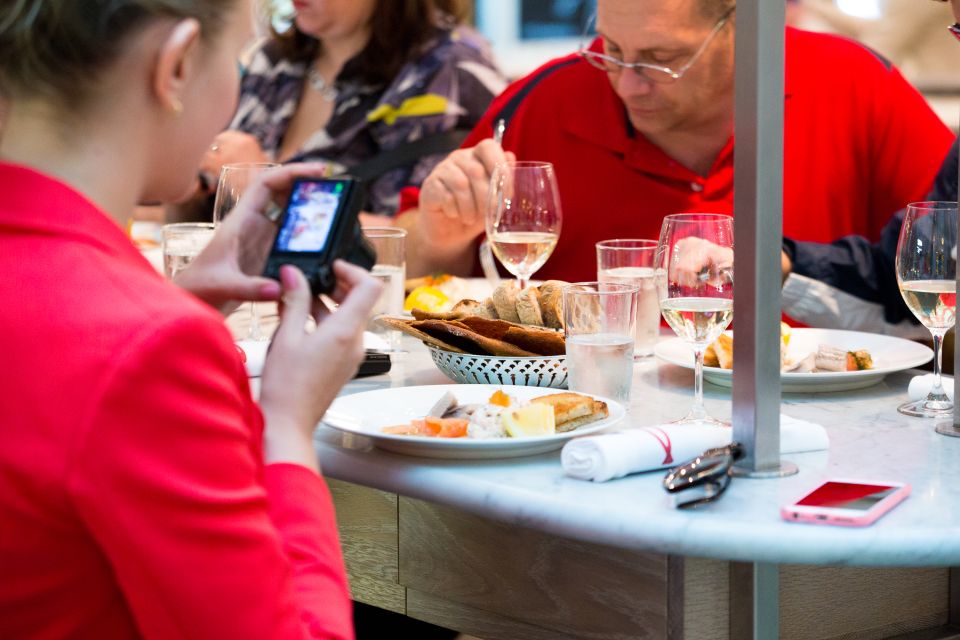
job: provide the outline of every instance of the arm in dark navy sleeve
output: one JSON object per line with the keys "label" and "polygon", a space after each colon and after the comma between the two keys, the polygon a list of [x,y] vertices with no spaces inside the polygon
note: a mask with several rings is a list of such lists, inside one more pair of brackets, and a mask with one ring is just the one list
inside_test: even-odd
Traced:
{"label": "arm in dark navy sleeve", "polygon": [[[820,291],[831,289],[879,306],[882,311],[884,323],[894,325],[906,322],[917,324],[915,319],[904,304],[897,285],[895,271],[895,260],[898,237],[906,212],[902,210],[894,215],[883,228],[879,242],[873,243],[861,236],[847,236],[829,244],[796,241],[785,238],[782,246],[792,263],[792,274],[817,281],[827,286]],[[957,199],[958,164],[958,141],[955,141],[941,166],[928,199],[932,200],[953,201]],[[784,308],[789,315],[791,310]]]}

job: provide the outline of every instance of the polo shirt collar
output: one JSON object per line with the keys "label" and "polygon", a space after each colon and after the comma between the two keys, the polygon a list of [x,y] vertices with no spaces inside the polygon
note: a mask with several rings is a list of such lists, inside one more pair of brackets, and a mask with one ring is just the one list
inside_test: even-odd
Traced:
{"label": "polo shirt collar", "polygon": [[141,265],[155,273],[155,271],[130,241],[118,224],[85,196],[65,183],[26,166],[0,162],[0,188],[3,194],[0,203],[0,234],[5,229],[19,230],[23,232],[70,237],[75,240],[98,246],[125,259]]}

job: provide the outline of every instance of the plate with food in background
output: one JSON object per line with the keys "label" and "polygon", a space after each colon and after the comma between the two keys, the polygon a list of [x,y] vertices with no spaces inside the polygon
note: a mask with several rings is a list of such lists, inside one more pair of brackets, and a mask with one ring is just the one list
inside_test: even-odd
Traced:
{"label": "plate with food in background", "polygon": [[625,409],[615,401],[593,395],[551,391],[533,387],[489,385],[430,385],[383,389],[342,396],[336,399],[323,418],[323,423],[337,430],[370,438],[376,447],[398,453],[437,458],[471,459],[519,457],[557,450],[570,438],[603,430],[623,421]]}
{"label": "plate with food in background", "polygon": [[[887,374],[920,366],[930,361],[933,356],[932,350],[923,344],[891,336],[854,331],[806,328],[790,328],[784,325],[781,338],[781,390],[786,393],[834,392],[863,388],[879,383]],[[712,346],[713,356],[705,354],[704,380],[722,387],[732,387],[732,364],[733,332],[727,332]],[[665,362],[692,369],[694,366],[694,357],[689,345],[677,338],[660,340],[655,349],[656,356]]]}

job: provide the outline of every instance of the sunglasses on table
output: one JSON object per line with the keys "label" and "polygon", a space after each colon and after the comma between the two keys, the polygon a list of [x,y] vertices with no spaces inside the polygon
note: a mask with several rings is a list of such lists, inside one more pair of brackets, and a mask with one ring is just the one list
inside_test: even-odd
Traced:
{"label": "sunglasses on table", "polygon": [[663,479],[663,488],[674,497],[674,506],[678,508],[689,508],[715,501],[720,497],[727,488],[731,480],[730,471],[736,461],[743,457],[744,451],[739,442],[722,447],[708,449],[698,456],[670,470]]}

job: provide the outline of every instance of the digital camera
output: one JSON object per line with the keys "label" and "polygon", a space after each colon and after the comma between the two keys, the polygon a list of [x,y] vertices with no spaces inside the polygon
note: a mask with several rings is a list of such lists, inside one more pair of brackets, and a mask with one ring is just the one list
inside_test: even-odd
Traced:
{"label": "digital camera", "polygon": [[279,221],[279,229],[264,270],[264,275],[279,280],[280,267],[285,264],[297,266],[306,276],[314,294],[329,293],[335,288],[336,279],[331,268],[334,260],[343,259],[368,270],[376,263],[376,252],[362,234],[358,221],[358,215],[361,204],[359,181],[349,177],[298,179],[293,185],[289,200]]}

